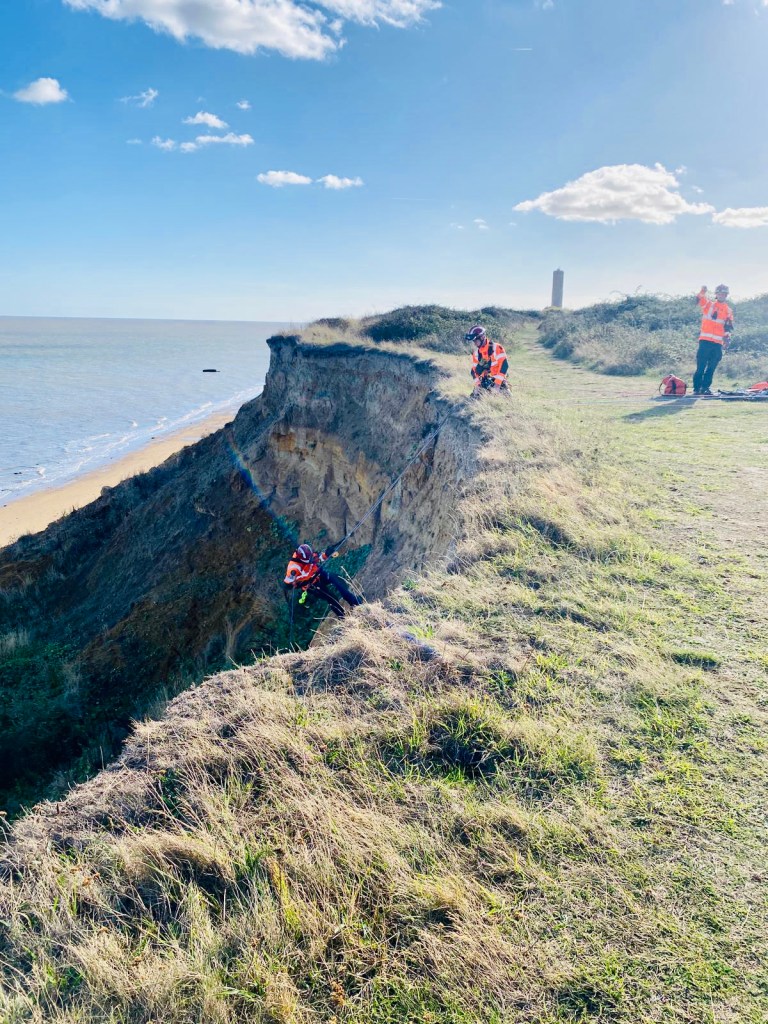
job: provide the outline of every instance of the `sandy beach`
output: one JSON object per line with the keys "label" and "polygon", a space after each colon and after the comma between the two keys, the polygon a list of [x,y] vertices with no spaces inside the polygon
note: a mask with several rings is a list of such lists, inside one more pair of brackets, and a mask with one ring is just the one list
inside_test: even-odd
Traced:
{"label": "sandy beach", "polygon": [[105,486],[113,486],[130,477],[159,465],[176,452],[218,429],[233,418],[236,410],[229,409],[152,442],[141,449],[129,453],[61,486],[39,491],[25,497],[10,501],[0,507],[0,547],[6,546],[24,534],[39,532],[62,516],[95,500]]}

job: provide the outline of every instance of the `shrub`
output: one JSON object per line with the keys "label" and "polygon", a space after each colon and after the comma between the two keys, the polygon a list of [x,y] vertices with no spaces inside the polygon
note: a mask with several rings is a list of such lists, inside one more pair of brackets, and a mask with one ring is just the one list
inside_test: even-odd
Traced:
{"label": "shrub", "polygon": [[456,310],[436,305],[421,306],[406,306],[381,315],[365,318],[361,324],[361,333],[375,342],[416,341],[422,346],[437,351],[456,353],[466,353],[467,346],[464,336],[473,323],[480,322],[485,326],[491,336],[506,346],[512,345],[514,329],[523,323],[527,315],[499,307],[487,307],[471,311]]}
{"label": "shrub", "polygon": [[[690,297],[665,298],[653,295],[634,295],[613,303],[603,303],[575,312],[549,311],[543,319],[541,342],[559,358],[568,359],[603,373],[615,375],[635,375],[649,371],[672,372],[690,376],[695,356],[697,333],[700,321],[698,308]],[[768,294],[735,305],[736,329],[732,348],[723,366],[723,373],[731,378],[740,377],[749,382],[768,375]]]}

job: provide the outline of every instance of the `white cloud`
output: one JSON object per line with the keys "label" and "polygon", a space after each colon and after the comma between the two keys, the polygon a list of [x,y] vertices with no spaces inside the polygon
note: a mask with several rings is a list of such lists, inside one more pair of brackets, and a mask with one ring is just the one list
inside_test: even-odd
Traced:
{"label": "white cloud", "polygon": [[136,96],[129,96],[121,98],[120,102],[128,104],[134,105],[140,108],[147,108],[152,106],[159,95],[159,91],[153,88],[149,88]]}
{"label": "white cloud", "polygon": [[472,221],[479,230],[490,230],[489,226],[484,218],[476,218]]}
{"label": "white cloud", "polygon": [[143,143],[141,139],[135,138],[130,139],[126,140],[126,144],[131,145],[142,145]]}
{"label": "white cloud", "polygon": [[330,26],[332,30],[341,31],[342,19],[347,19],[366,25],[374,25],[380,21],[398,27],[406,27],[419,21],[426,11],[439,8],[442,4],[437,0],[317,0],[320,6],[338,15],[340,20]]}
{"label": "white cloud", "polygon": [[184,119],[183,123],[191,125],[205,125],[211,128],[218,129],[224,129],[228,127],[227,123],[214,114],[202,111],[200,111],[193,117],[188,117]]}
{"label": "white cloud", "polygon": [[230,132],[223,136],[205,135],[197,136],[194,142],[186,142],[181,144],[180,149],[184,152],[192,152],[198,149],[213,145],[228,145],[244,147],[254,144],[254,140],[250,134],[242,134],[240,135]]}
{"label": "white cloud", "polygon": [[450,229],[461,231],[465,230],[464,225],[453,222],[449,224]]}
{"label": "white cloud", "polygon": [[246,98],[237,102],[236,105],[240,110],[246,111],[251,109],[251,104]]}
{"label": "white cloud", "polygon": [[542,193],[538,198],[519,203],[513,208],[517,211],[526,212],[536,210],[561,220],[572,221],[611,223],[621,220],[633,220],[660,225],[672,223],[682,214],[700,215],[715,212],[711,205],[703,203],[689,203],[679,192],[679,183],[675,174],[658,163],[653,167],[636,164],[606,166],[590,172],[554,191]]}
{"label": "white cloud", "polygon": [[341,190],[353,187],[361,187],[364,183],[360,177],[350,178],[337,176],[332,174],[329,174],[317,179],[317,182],[322,184],[326,189]]}
{"label": "white cloud", "polygon": [[271,170],[257,175],[257,180],[262,184],[277,188],[283,187],[287,185],[308,185],[312,183],[312,178],[290,171],[281,171]]}
{"label": "white cloud", "polygon": [[754,207],[750,208],[728,208],[713,215],[713,222],[728,227],[747,229],[768,226],[768,207]]}
{"label": "white cloud", "polygon": [[[262,184],[277,188],[289,185],[309,185],[313,183],[313,178],[295,172],[270,170],[257,176],[257,180]],[[352,178],[344,178],[331,174],[315,179],[315,184],[321,184],[325,189],[341,190],[354,187],[361,187],[364,183],[360,177]]]}
{"label": "white cloud", "polygon": [[237,134],[230,132],[222,136],[205,135],[196,137],[195,142],[200,146],[215,144],[221,144],[245,147],[253,144],[254,140],[249,133]]}
{"label": "white cloud", "polygon": [[63,102],[69,98],[66,90],[62,88],[58,80],[48,77],[41,77],[13,94],[14,98],[18,101],[38,105],[43,105]]}
{"label": "white cloud", "polygon": [[169,138],[164,140],[159,135],[152,138],[152,145],[162,150],[169,151],[176,149],[177,144],[175,140]]}
{"label": "white cloud", "polygon": [[419,22],[425,13],[441,7],[441,0],[64,0],[65,4],[76,10],[92,10],[112,20],[142,20],[154,30],[168,33],[179,41],[196,38],[213,49],[227,49],[250,55],[260,50],[275,50],[291,58],[322,59],[344,45],[340,35],[345,19],[372,27],[381,23],[403,28]]}

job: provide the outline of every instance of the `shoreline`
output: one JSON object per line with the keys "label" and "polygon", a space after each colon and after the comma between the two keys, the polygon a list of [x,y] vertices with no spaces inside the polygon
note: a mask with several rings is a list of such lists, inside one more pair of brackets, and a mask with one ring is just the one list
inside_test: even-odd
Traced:
{"label": "shoreline", "polygon": [[125,454],[66,483],[37,491],[29,495],[10,500],[0,507],[0,548],[7,546],[22,536],[39,532],[61,517],[92,502],[99,497],[103,488],[115,486],[126,479],[158,466],[175,453],[219,429],[237,415],[237,407],[218,412]]}

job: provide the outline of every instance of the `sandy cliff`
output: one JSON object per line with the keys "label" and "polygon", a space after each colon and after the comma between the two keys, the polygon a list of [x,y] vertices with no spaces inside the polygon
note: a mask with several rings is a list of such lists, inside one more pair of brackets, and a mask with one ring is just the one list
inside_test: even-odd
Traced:
{"label": "sandy cliff", "polygon": [[[212,670],[287,645],[287,621],[279,579],[296,538],[323,544],[340,539],[359,519],[439,423],[448,417],[439,435],[352,541],[347,566],[370,597],[380,596],[401,573],[447,553],[454,537],[452,510],[463,485],[473,474],[473,441],[466,425],[435,392],[436,370],[430,363],[389,352],[341,345],[309,346],[290,336],[271,339],[271,365],[263,395],[242,407],[234,422],[151,471],[105,491],[96,502],[0,552],[0,635],[20,637],[11,657],[0,658],[0,686],[6,698],[0,721],[0,787],[10,789],[18,780],[57,768],[68,770],[80,759],[110,754],[131,720],[159,696],[177,691]],[[306,642],[314,622],[306,615],[295,636]]]}

